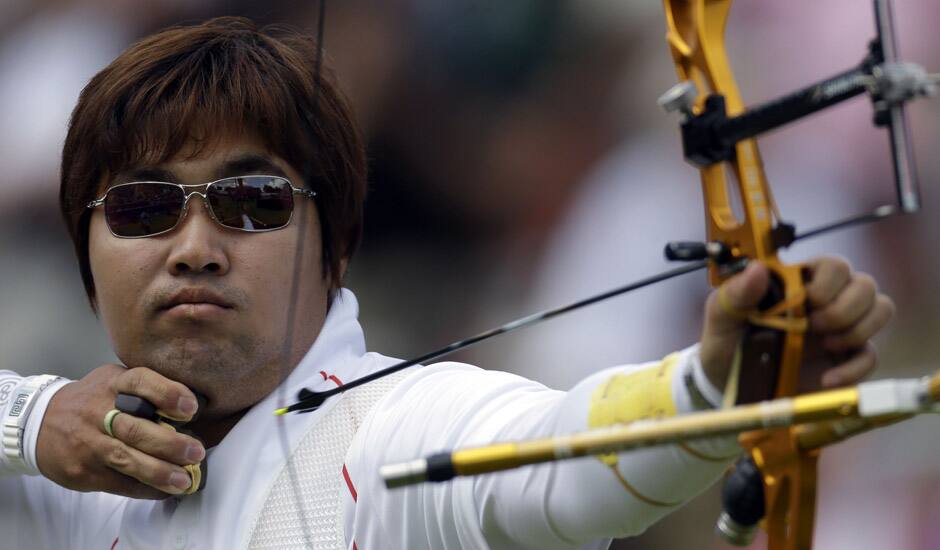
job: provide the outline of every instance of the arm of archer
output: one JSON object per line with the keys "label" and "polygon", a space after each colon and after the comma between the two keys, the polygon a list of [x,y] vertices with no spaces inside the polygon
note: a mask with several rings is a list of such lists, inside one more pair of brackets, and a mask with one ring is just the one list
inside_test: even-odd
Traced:
{"label": "arm of archer", "polygon": [[[696,359],[695,347],[660,361],[638,366],[609,368],[586,379],[567,393],[549,390],[534,382],[504,373],[488,372],[454,363],[427,366],[408,377],[390,398],[369,414],[347,457],[347,468],[358,492],[357,513],[366,506],[390,525],[409,524],[408,536],[427,537],[426,529],[458,533],[476,533],[493,546],[569,548],[597,538],[635,535],[713,483],[740,450],[733,437],[682,447],[665,447],[654,451],[573,461],[447,484],[428,484],[401,490],[387,490],[375,473],[383,465],[434,453],[440,449],[478,445],[489,442],[550,436],[644,418],[688,412],[703,404],[695,404],[689,386]],[[411,525],[410,520],[427,516],[430,502],[435,510],[447,511],[427,524]],[[368,539],[369,533],[355,533],[357,541]],[[705,390],[713,399],[718,390]]]}

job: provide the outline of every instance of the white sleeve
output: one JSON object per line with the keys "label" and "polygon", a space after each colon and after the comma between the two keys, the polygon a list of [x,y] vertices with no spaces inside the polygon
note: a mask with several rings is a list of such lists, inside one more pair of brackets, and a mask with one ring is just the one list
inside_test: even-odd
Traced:
{"label": "white sleeve", "polygon": [[[36,449],[39,433],[45,413],[52,398],[59,390],[71,381],[63,378],[47,386],[35,398],[35,402],[32,404],[22,436],[22,447],[26,465],[25,471],[15,467],[4,452],[0,452],[0,477],[18,475],[36,476],[40,475],[36,458]],[[3,370],[0,374],[0,424],[6,418],[12,403],[11,397],[16,394],[17,389],[31,377],[23,378],[13,371]]]}
{"label": "white sleeve", "polygon": [[43,477],[16,476],[0,478],[0,548],[9,548],[39,550],[56,550],[76,548],[109,548],[112,542],[107,534],[118,533],[122,516],[119,512],[127,498],[101,492],[85,493],[66,489]]}
{"label": "white sleeve", "polygon": [[[541,550],[606,547],[605,539],[636,535],[716,481],[739,451],[735,438],[720,438],[682,447],[668,446],[620,454],[613,468],[593,456],[442,483],[387,490],[377,472],[382,465],[424,457],[437,451],[588,430],[592,397],[599,386],[618,375],[656,368],[660,363],[606,369],[587,378],[566,394],[511,374],[481,370],[467,365],[444,363],[417,370],[380,401],[363,422],[346,457],[350,480],[357,488],[358,500],[347,503],[346,530],[350,547],[356,542],[358,548],[457,549],[537,548]],[[677,413],[690,412],[695,406],[686,380],[706,380],[700,394],[713,404],[719,394],[698,370],[697,347],[681,352],[671,380],[671,395]]]}
{"label": "white sleeve", "polygon": [[[0,530],[3,548],[57,549],[75,547],[94,537],[102,524],[116,521],[117,516],[112,513],[119,497],[102,493],[82,493],[68,490],[39,475],[35,453],[39,430],[51,397],[69,381],[61,380],[50,385],[38,395],[30,413],[23,436],[24,453],[28,470],[24,472],[12,466],[0,451]],[[4,417],[17,387],[27,379],[11,371],[0,371],[0,418]]]}

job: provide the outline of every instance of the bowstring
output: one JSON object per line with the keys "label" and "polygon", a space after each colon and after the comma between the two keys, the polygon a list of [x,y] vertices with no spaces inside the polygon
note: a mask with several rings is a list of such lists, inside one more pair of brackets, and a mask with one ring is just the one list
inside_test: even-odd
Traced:
{"label": "bowstring", "polygon": [[[277,404],[283,407],[287,402],[287,393],[286,381],[293,369],[291,358],[298,306],[299,291],[308,225],[307,221],[309,208],[300,208],[297,242],[294,252],[292,276],[286,321],[285,336],[280,358],[281,380],[277,390]],[[291,461],[291,448],[285,425],[286,419],[280,416],[277,420],[279,445],[285,460],[285,467],[294,500],[297,507],[303,535],[304,548],[312,548],[312,534],[305,507],[305,503],[298,489],[299,482],[297,472]],[[314,68],[314,79],[312,113],[305,113],[313,145],[317,147],[319,143],[316,130],[316,119],[320,96],[323,54],[323,40],[325,24],[325,0],[318,0],[318,8]],[[307,178],[311,180],[305,183],[309,188],[312,184],[313,170],[308,170]]]}

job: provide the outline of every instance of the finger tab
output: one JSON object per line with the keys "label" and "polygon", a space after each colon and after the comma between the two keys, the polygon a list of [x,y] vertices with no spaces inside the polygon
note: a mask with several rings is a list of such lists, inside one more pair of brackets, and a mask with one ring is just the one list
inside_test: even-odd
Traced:
{"label": "finger tab", "polygon": [[148,401],[138,396],[121,393],[115,398],[115,408],[125,413],[141,418],[153,421],[157,421],[156,407]]}

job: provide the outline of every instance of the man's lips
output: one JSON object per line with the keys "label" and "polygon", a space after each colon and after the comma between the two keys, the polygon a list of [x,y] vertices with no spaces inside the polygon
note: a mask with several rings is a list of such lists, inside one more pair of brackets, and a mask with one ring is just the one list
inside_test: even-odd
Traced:
{"label": "man's lips", "polygon": [[233,309],[235,305],[216,292],[205,288],[184,288],[175,292],[166,300],[161,303],[158,309],[162,313],[166,313],[174,316],[191,317],[208,317],[222,314]]}

